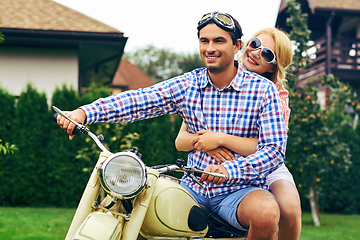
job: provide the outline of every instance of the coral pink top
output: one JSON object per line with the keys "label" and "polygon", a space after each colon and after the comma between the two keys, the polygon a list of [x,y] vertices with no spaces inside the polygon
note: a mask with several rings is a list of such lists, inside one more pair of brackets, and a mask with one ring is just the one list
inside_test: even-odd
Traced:
{"label": "coral pink top", "polygon": [[283,85],[282,88],[279,92],[279,95],[281,102],[283,114],[286,130],[288,130],[288,126],[289,118],[291,110],[289,107],[289,94],[288,90],[285,89]]}

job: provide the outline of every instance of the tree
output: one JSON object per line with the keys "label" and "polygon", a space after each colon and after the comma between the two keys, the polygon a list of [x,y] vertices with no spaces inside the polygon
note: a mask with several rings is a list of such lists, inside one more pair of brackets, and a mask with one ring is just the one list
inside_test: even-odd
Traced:
{"label": "tree", "polygon": [[[51,122],[50,116],[49,117],[48,121],[51,126],[49,133],[51,137],[48,147],[47,164],[48,166],[47,183],[52,188],[48,188],[48,198],[45,204],[48,206],[65,207],[74,207],[77,205],[87,181],[88,175],[82,171],[86,164],[86,163],[76,159],[78,152],[84,145],[85,136],[78,136],[71,141],[69,141],[68,136],[65,131],[58,126],[55,122]],[[56,88],[53,94],[51,102],[53,106],[55,106],[64,111],[75,109],[80,106],[80,98],[77,91],[73,88],[64,85],[60,88]],[[51,108],[50,115],[55,113]]]}
{"label": "tree", "polygon": [[2,152],[5,156],[7,153],[14,154],[15,151],[19,149],[13,144],[7,143],[6,141],[3,145],[2,143],[2,139],[0,139],[0,153]]}
{"label": "tree", "polygon": [[[350,150],[346,142],[339,141],[337,124],[332,124],[329,120],[329,115],[333,112],[341,113],[345,104],[333,100],[333,107],[326,109],[321,106],[318,100],[317,93],[317,86],[311,85],[307,85],[302,91],[298,88],[296,92],[291,92],[291,108],[292,110],[289,125],[289,137],[287,151],[287,164],[293,173],[297,178],[298,187],[308,189],[311,210],[315,226],[320,226],[319,209],[319,192],[318,187],[323,176],[329,175],[332,169],[335,165],[338,169],[347,167],[350,163]],[[339,84],[338,80],[331,75],[322,77],[322,85],[330,87],[332,83]],[[330,95],[340,94],[345,95],[350,92],[345,90],[346,88],[337,87],[329,90]],[[351,99],[351,96],[346,96],[346,100]]]}
{"label": "tree", "polygon": [[88,104],[100,98],[101,98],[109,96],[111,92],[110,89],[102,85],[98,85],[94,83],[92,83],[89,88],[89,90],[82,94],[81,98],[80,99],[80,105]]}
{"label": "tree", "polygon": [[[290,96],[290,107],[292,110],[289,123],[289,136],[286,157],[286,163],[295,177],[300,194],[304,197],[303,189],[308,189],[308,196],[311,210],[315,226],[320,226],[319,207],[319,187],[323,176],[327,176],[335,166],[338,170],[342,168],[345,169],[350,165],[350,150],[348,144],[339,139],[338,125],[333,122],[329,121],[329,115],[336,113],[339,117],[349,108],[355,110],[356,101],[356,97],[346,84],[342,83],[331,75],[321,77],[316,81],[310,83],[303,87],[299,86],[296,71],[300,68],[308,66],[308,57],[306,53],[308,49],[308,44],[310,40],[310,32],[307,26],[307,14],[303,14],[299,3],[293,0],[288,2],[288,7],[287,11],[290,15],[287,21],[288,26],[292,26],[292,30],[289,34],[291,39],[294,41],[295,51],[293,62],[289,76]],[[331,105],[323,106],[318,101],[318,86],[324,86],[328,91],[328,101]]]}
{"label": "tree", "polygon": [[[13,122],[15,118],[15,97],[10,94],[4,89],[0,88],[0,134],[1,138],[4,142],[1,143],[6,147],[6,142],[13,143],[15,138],[16,138],[16,134],[14,134],[14,124]],[[13,172],[11,166],[9,166],[13,160],[16,154],[8,154],[4,155],[4,154],[0,152],[0,203],[5,204],[9,201],[9,196],[11,191],[11,187],[9,185],[9,180],[11,177]]]}
{"label": "tree", "polygon": [[[4,36],[0,31],[0,42],[1,44],[4,40]],[[1,25],[1,20],[0,23]]]}
{"label": "tree", "polygon": [[[18,150],[14,144],[11,144],[7,142],[12,140],[13,135],[12,130],[13,128],[12,123],[13,118],[14,120],[15,112],[15,97],[11,95],[6,91],[4,89],[0,88],[0,104],[1,108],[0,115],[0,131],[1,135],[0,144],[0,153],[6,154],[9,153],[13,154],[15,152],[14,151]],[[5,141],[6,139],[6,142],[2,142],[3,140]]]}
{"label": "tree", "polygon": [[[0,153],[3,152],[5,154],[9,153],[8,152],[13,154],[15,150],[17,150],[16,146],[14,144],[10,144],[6,142],[3,146],[3,144],[1,144],[2,140],[0,138]],[[0,42],[1,44],[4,40],[3,35],[0,31]],[[1,20],[0,23],[1,25]]]}
{"label": "tree", "polygon": [[191,54],[180,54],[168,49],[159,49],[152,45],[150,45],[143,48],[138,49],[135,51],[127,54],[126,53],[124,57],[130,61],[156,82],[160,82],[182,74],[184,73],[203,66],[203,65],[199,56],[197,53]]}
{"label": "tree", "polygon": [[[0,154],[2,151],[5,156],[8,152],[9,153],[13,154],[15,150],[18,150],[14,144],[10,144],[6,142],[3,144],[5,145],[1,144],[2,140],[0,138]],[[4,39],[4,35],[0,32],[0,43],[3,43]],[[0,23],[1,25],[1,20]]]}
{"label": "tree", "polygon": [[13,133],[15,137],[14,142],[20,150],[8,164],[11,165],[13,172],[9,181],[12,191],[10,197],[11,204],[18,205],[36,206],[43,205],[40,200],[45,200],[47,196],[47,182],[38,176],[46,176],[48,172],[47,156],[48,152],[48,145],[50,138],[48,124],[50,117],[45,93],[39,93],[29,84],[26,90],[21,93],[15,110],[14,129]]}

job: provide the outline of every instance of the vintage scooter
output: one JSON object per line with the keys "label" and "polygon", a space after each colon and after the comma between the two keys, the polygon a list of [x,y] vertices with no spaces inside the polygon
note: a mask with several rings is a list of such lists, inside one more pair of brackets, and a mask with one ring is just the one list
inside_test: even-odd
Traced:
{"label": "vintage scooter", "polygon": [[[59,109],[53,106],[56,112],[53,118],[55,122],[58,114],[76,124],[75,133],[81,133],[88,134],[102,151],[91,175],[78,206],[67,234],[66,240],[74,239],[83,240],[87,239],[96,240],[135,240],[140,235],[148,239],[245,239],[247,233],[232,227],[219,217],[209,213],[205,207],[198,204],[193,198],[179,183],[179,179],[163,174],[171,171],[186,173],[195,182],[201,185],[195,177],[205,173],[217,177],[226,177],[225,175],[214,173],[209,173],[185,166],[185,161],[180,159],[174,164],[146,167],[141,158],[141,154],[134,149],[116,153],[109,152],[102,143],[104,137],[94,135],[88,128],[81,124],[75,122],[69,118]],[[99,203],[99,195],[101,186],[107,194],[105,207]]]}

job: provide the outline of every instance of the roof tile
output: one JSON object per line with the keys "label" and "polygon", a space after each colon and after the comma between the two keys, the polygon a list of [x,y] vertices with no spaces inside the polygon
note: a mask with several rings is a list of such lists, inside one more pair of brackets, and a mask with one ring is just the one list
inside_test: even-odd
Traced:
{"label": "roof tile", "polygon": [[112,84],[113,87],[120,87],[126,89],[135,89],[148,87],[155,84],[155,82],[148,76],[137,67],[125,59],[122,59],[116,72],[113,79]]}
{"label": "roof tile", "polygon": [[116,29],[98,21],[76,11],[51,0],[0,0],[0,19],[1,23],[0,28],[34,29],[39,30],[71,31],[90,32],[117,33],[122,33]]}

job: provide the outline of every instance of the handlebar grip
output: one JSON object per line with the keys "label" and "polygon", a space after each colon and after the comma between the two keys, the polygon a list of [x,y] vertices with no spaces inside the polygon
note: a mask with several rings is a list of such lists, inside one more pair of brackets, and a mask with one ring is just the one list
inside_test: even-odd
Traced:
{"label": "handlebar grip", "polygon": [[57,113],[56,113],[52,116],[52,120],[55,122],[57,122],[57,118],[59,114]]}
{"label": "handlebar grip", "polygon": [[[80,128],[77,126],[76,125],[73,131],[73,135],[79,135],[81,132]],[[57,122],[57,118],[59,114],[57,113],[56,113],[52,116],[52,120],[55,122]]]}
{"label": "handlebar grip", "polygon": [[201,177],[202,173],[198,172],[194,172],[194,175],[197,177]]}

